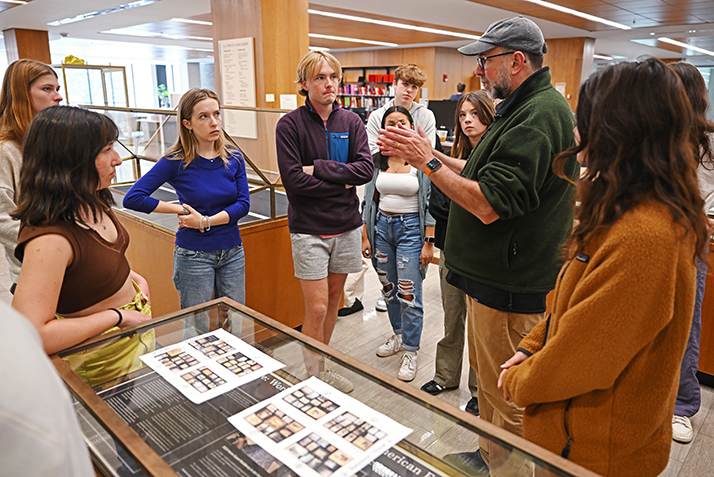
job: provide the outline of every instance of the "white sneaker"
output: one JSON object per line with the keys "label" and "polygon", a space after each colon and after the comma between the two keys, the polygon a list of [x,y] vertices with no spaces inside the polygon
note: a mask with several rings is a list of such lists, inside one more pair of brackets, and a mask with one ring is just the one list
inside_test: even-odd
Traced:
{"label": "white sneaker", "polygon": [[678,416],[674,415],[672,421],[673,439],[678,442],[683,443],[688,443],[692,441],[693,435],[693,430],[691,422],[689,418],[684,416]]}
{"label": "white sneaker", "polygon": [[401,365],[399,372],[397,376],[400,380],[408,382],[413,380],[415,377],[417,369],[417,357],[416,352],[407,351],[402,357]]}
{"label": "white sneaker", "polygon": [[402,340],[402,336],[394,334],[382,345],[378,348],[376,352],[377,356],[384,357],[392,356],[401,350]]}
{"label": "white sneaker", "polygon": [[322,381],[336,389],[341,392],[346,393],[351,392],[354,388],[353,384],[349,380],[330,369],[326,369],[325,371],[320,372],[318,378]]}
{"label": "white sneaker", "polygon": [[380,297],[377,301],[375,305],[375,310],[379,312],[386,312],[387,310],[387,306],[385,301],[383,297]]}

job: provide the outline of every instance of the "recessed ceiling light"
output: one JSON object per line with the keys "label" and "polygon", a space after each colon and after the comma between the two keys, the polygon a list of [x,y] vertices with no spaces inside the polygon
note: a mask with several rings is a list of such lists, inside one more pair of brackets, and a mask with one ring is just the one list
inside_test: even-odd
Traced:
{"label": "recessed ceiling light", "polygon": [[171,21],[181,22],[184,23],[195,24],[211,26],[213,25],[213,23],[208,21],[193,20],[189,19],[177,18],[172,18]]}
{"label": "recessed ceiling light", "polygon": [[172,45],[159,45],[153,44],[152,47],[170,49],[177,49],[190,50],[208,52],[213,52],[213,50],[211,49],[195,48],[180,46]]}
{"label": "recessed ceiling light", "polygon": [[151,38],[162,38],[176,40],[188,40],[209,41],[213,41],[214,38],[185,35],[169,34],[139,30],[133,30],[124,28],[126,29],[114,29],[101,32],[100,33],[127,36],[133,36]]}
{"label": "recessed ceiling light", "polygon": [[661,37],[657,40],[687,49],[699,52],[707,55],[714,56],[714,51],[706,50],[706,49],[694,46],[681,42],[665,37]]}
{"label": "recessed ceiling light", "polygon": [[388,21],[378,20],[369,18],[322,11],[312,9],[308,9],[307,13],[335,18],[374,24],[391,27],[418,31],[457,37],[467,39],[478,40],[480,36],[454,32],[444,30],[425,27],[421,27],[407,24]]}
{"label": "recessed ceiling light", "polygon": [[609,56],[595,54],[594,53],[593,58],[605,60],[610,61],[611,61],[615,58],[613,58]]}
{"label": "recessed ceiling light", "polygon": [[47,23],[48,26],[58,26],[89,19],[99,16],[118,12],[133,8],[145,6],[155,3],[162,0],[140,0],[138,1],[99,11],[91,12]]}
{"label": "recessed ceiling light", "polygon": [[652,36],[656,35],[656,32],[650,32],[651,37]]}
{"label": "recessed ceiling light", "polygon": [[2,3],[6,3],[19,4],[23,4],[27,3],[27,0],[2,0]]}
{"label": "recessed ceiling light", "polygon": [[607,25],[624,30],[630,30],[631,27],[599,17],[565,7],[552,3],[540,0],[523,0],[525,1],[562,12]]}
{"label": "recessed ceiling light", "polygon": [[309,33],[308,36],[314,38],[330,39],[333,40],[351,42],[355,42],[374,45],[395,47],[400,45],[394,43],[384,42],[369,40],[344,37],[328,35]]}
{"label": "recessed ceiling light", "polygon": [[324,47],[313,46],[309,46],[310,51],[311,50],[318,51],[330,51],[330,48]]}

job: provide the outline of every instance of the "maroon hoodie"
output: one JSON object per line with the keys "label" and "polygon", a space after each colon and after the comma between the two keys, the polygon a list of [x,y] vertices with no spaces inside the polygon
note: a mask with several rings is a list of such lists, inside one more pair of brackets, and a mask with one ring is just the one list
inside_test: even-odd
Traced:
{"label": "maroon hoodie", "polygon": [[[332,235],[346,232],[362,225],[358,199],[355,187],[348,188],[344,186],[365,184],[372,179],[373,167],[365,127],[358,115],[339,106],[335,101],[326,125],[307,99],[305,104],[281,118],[276,127],[276,142],[278,165],[289,202],[288,219],[290,232],[318,235]],[[314,175],[303,173],[302,166],[314,165]]]}

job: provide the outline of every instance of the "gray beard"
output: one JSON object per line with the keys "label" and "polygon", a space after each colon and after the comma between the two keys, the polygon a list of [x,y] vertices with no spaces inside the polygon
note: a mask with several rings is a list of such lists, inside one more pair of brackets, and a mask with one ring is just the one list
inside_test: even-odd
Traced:
{"label": "gray beard", "polygon": [[491,87],[489,89],[487,93],[491,99],[506,99],[512,92],[512,80],[504,70],[502,67],[495,81],[490,83]]}

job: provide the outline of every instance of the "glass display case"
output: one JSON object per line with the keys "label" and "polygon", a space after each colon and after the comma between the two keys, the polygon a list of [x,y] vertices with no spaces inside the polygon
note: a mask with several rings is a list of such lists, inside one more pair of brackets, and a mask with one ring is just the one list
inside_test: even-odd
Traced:
{"label": "glass display case", "polygon": [[[501,468],[491,470],[491,475],[568,475],[591,476],[595,474],[304,335],[228,299],[223,298],[94,339],[51,358],[73,395],[84,436],[98,472],[110,476],[159,475],[205,476],[372,475],[404,476],[483,475],[447,456],[467,444],[475,450],[482,438],[500,445],[509,457]],[[146,349],[139,363],[99,378],[91,387],[79,376],[120,341],[139,339]],[[355,389],[346,395],[307,374],[304,362],[318,359],[327,368],[351,380]]]}
{"label": "glass display case", "polygon": [[[224,128],[232,145],[242,151],[246,164],[251,197],[251,211],[240,223],[269,219],[287,215],[287,200],[279,178],[273,133],[278,120],[286,110],[234,107],[223,107]],[[81,106],[109,116],[117,125],[119,132],[116,148],[124,162],[116,169],[116,176],[112,189],[119,199],[145,173],[177,142],[178,134],[175,111],[171,110],[100,106],[84,103]],[[144,214],[127,211],[131,214],[165,228],[172,232],[176,232],[176,221],[163,214]],[[235,113],[247,114],[252,124],[251,130],[257,131],[258,137],[240,137],[243,128],[234,126],[235,121],[230,121]],[[154,197],[171,202],[178,198],[167,183]],[[245,121],[247,116],[240,116]]]}
{"label": "glass display case", "polygon": [[83,104],[87,105],[129,107],[129,98],[127,84],[126,72],[124,66],[60,64],[52,66],[57,73],[66,104],[71,105],[78,105]]}

